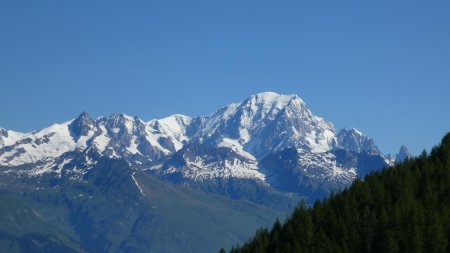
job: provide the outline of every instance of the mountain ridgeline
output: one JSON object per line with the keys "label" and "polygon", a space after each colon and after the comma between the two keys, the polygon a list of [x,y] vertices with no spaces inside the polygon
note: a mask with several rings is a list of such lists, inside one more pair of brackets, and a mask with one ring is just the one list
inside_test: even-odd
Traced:
{"label": "mountain ridgeline", "polygon": [[208,252],[246,240],[257,227],[270,225],[276,217],[284,217],[293,210],[301,198],[311,205],[315,200],[346,188],[356,179],[405,159],[409,155],[405,147],[399,155],[392,156],[383,154],[372,139],[354,128],[337,131],[331,123],[313,114],[302,99],[296,95],[281,95],[270,92],[255,94],[239,103],[230,104],[207,116],[190,117],[177,114],[166,118],[144,121],[139,118],[120,114],[92,119],[86,112],[66,122],[28,133],[0,129],[0,251],[13,252],[94,252]]}
{"label": "mountain ridgeline", "polygon": [[[210,115],[193,118],[177,114],[163,119],[151,120],[146,122],[138,118],[120,114],[91,119],[87,113],[82,113],[78,118],[37,131],[22,133],[1,129],[0,134],[0,168],[17,168],[14,170],[4,169],[3,173],[19,172],[32,177],[48,174],[59,175],[62,167],[71,161],[60,158],[69,152],[77,152],[82,154],[86,149],[103,156],[116,159],[124,159],[134,168],[145,171],[162,180],[177,184],[185,184],[217,192],[225,192],[222,186],[229,180],[244,185],[250,184],[283,192],[294,192],[304,197],[311,203],[317,198],[325,196],[332,191],[337,191],[348,185],[357,177],[364,177],[369,171],[378,170],[405,159],[408,155],[405,147],[399,156],[383,155],[373,140],[354,128],[336,131],[332,124],[313,114],[301,98],[296,95],[281,95],[269,92],[254,95],[239,103],[234,103],[224,107]],[[254,199],[254,196],[246,196],[247,191],[234,190],[242,192],[229,196],[243,198]],[[278,157],[287,157],[289,164],[283,159]]]}
{"label": "mountain ridgeline", "polygon": [[311,207],[306,206],[303,201],[285,222],[276,221],[270,230],[266,229],[259,229],[251,240],[241,246],[237,245],[231,249],[230,253],[259,252],[414,252],[450,252],[450,133],[443,138],[440,146],[433,148],[429,156],[425,151],[420,156],[379,172],[371,173],[362,180],[356,179],[348,189],[317,202]]}

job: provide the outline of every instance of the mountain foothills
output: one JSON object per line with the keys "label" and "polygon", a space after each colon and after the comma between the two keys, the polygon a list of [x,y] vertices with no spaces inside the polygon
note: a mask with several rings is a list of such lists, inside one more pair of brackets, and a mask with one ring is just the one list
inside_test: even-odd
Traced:
{"label": "mountain foothills", "polygon": [[311,207],[307,207],[303,201],[296,209],[291,216],[283,223],[277,220],[270,231],[266,229],[259,229],[253,239],[241,246],[237,245],[231,249],[231,253],[256,252],[450,252],[450,134],[446,134],[439,147],[435,147],[428,156],[425,150],[420,157],[403,162],[381,172],[373,172],[362,180],[356,179],[349,188],[322,201],[318,201]]}
{"label": "mountain foothills", "polygon": [[313,114],[300,97],[293,95],[283,95],[267,92],[254,95],[242,102],[228,105],[210,115],[191,118],[183,115],[174,115],[167,118],[147,121],[121,114],[93,119],[83,112],[78,118],[29,133],[0,129],[0,211],[1,215],[0,248],[10,252],[178,252],[211,252],[221,246],[244,240],[258,227],[270,224],[276,216],[282,216],[293,209],[300,198],[309,203],[349,186],[355,179],[402,161],[411,155],[404,146],[396,156],[384,155],[370,138],[355,129],[343,129],[337,132],[332,124]]}

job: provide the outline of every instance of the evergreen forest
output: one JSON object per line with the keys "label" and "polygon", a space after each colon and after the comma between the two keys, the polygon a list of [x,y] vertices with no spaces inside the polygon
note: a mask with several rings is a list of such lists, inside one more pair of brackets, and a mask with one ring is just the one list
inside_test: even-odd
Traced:
{"label": "evergreen forest", "polygon": [[[290,217],[283,222],[277,220],[270,229],[261,228],[256,233],[253,238],[243,245],[236,245],[231,248],[230,253],[285,252],[388,252],[450,252],[450,134],[446,134],[440,145],[432,149],[429,154],[424,150],[420,156],[409,159],[402,163],[369,175],[364,178],[355,180],[351,186],[337,194],[332,194],[327,198],[317,202],[312,206],[307,206],[303,201],[298,205]],[[226,252],[223,248],[219,252]]]}

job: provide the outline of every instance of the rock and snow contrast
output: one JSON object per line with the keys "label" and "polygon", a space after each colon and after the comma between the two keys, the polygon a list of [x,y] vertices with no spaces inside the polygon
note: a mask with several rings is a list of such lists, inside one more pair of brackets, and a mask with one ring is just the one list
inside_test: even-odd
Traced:
{"label": "rock and snow contrast", "polygon": [[2,128],[0,128],[0,147],[7,146],[9,146],[13,144],[23,137],[25,134],[9,130],[6,130]]}
{"label": "rock and snow contrast", "polygon": [[[365,175],[368,171],[380,169],[390,163],[371,139],[355,129],[343,129],[337,132],[332,124],[313,114],[302,99],[296,95],[281,95],[270,92],[255,94],[242,102],[230,104],[210,115],[191,118],[187,116],[176,114],[163,119],[144,121],[136,117],[119,114],[92,119],[85,113],[73,120],[29,133],[21,133],[0,129],[0,164],[3,174],[18,170],[33,176],[49,173],[61,173],[62,168],[72,163],[76,156],[85,156],[84,161],[87,169],[96,157],[106,157],[125,160],[134,168],[144,170],[158,177],[172,179],[176,181],[206,181],[218,179],[250,179],[282,190],[299,191],[307,186],[311,189],[319,188],[324,185],[345,186],[357,177]],[[402,147],[401,154],[397,156],[397,162],[407,157],[407,150]]]}

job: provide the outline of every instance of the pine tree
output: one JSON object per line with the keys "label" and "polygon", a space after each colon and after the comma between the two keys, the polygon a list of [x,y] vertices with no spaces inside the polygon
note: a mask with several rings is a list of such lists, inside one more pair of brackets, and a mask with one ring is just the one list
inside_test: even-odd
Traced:
{"label": "pine tree", "polygon": [[291,217],[282,223],[277,219],[270,231],[263,229],[259,230],[253,239],[241,247],[237,245],[232,248],[231,253],[248,252],[355,252],[450,252],[450,133],[443,139],[441,147],[433,148],[429,156],[426,151],[420,156],[380,172],[371,174],[363,180],[358,179],[347,189],[322,201],[318,201],[311,207],[306,206],[304,202],[300,203]]}

